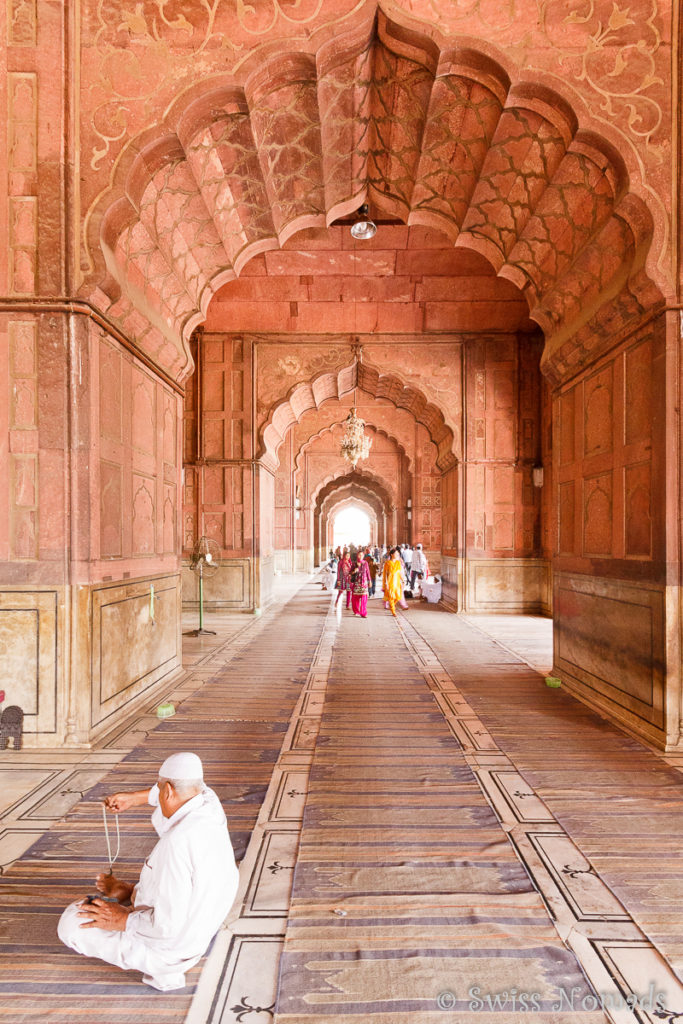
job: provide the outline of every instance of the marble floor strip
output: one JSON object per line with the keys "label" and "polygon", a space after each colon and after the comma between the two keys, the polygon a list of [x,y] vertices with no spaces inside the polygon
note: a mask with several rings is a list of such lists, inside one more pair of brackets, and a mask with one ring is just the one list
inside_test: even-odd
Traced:
{"label": "marble floor strip", "polygon": [[[549,805],[557,806],[557,792],[540,795],[530,782],[530,772],[519,772],[520,753],[533,749],[532,722],[521,728],[520,709],[507,707],[507,720],[514,716],[515,724],[507,729],[500,744],[484,722],[489,718],[494,731],[504,713],[499,695],[496,715],[491,711],[491,691],[501,686],[489,637],[482,641],[475,655],[476,639],[462,620],[456,625],[449,616],[447,640],[443,629],[447,621],[416,609],[417,615],[400,617],[400,628],[406,644],[418,664],[484,792],[547,905],[559,934],[576,955],[596,991],[607,995],[606,1003],[621,1010],[607,1013],[614,1021],[676,1021],[683,1018],[683,986],[669,963],[607,883],[592,858],[588,859]],[[648,750],[598,719],[616,747],[639,748],[653,763],[657,760]],[[653,993],[662,993],[661,1006],[627,1008],[628,999]],[[467,698],[473,692],[474,675],[480,681],[484,674],[489,681],[485,695],[479,691],[480,716]],[[435,652],[435,637],[449,652],[453,675],[448,672]],[[576,719],[582,719],[591,713],[572,698],[564,697]],[[545,771],[552,771],[552,753],[544,748]],[[573,745],[585,729],[575,730],[565,737]],[[561,751],[562,737],[555,735],[556,752]],[[509,742],[513,731],[518,736],[513,751]],[[508,648],[514,664],[521,666],[519,658]],[[469,684],[465,693],[461,681],[465,677]],[[535,676],[539,694],[542,680]],[[672,898],[681,905],[674,888]]]}
{"label": "marble floor strip", "polygon": [[[280,968],[275,1024],[329,1024],[351,1021],[367,1024],[448,1021],[468,1022],[534,1020],[548,1024],[585,1024],[606,1020],[597,992],[587,982],[575,950],[556,929],[526,867],[507,838],[507,828],[488,803],[467,760],[465,746],[451,729],[451,717],[435,701],[435,690],[459,699],[446,674],[416,632],[404,646],[409,625],[399,624],[375,604],[365,622],[345,615],[336,639],[323,713],[313,758]],[[458,715],[471,722],[475,737],[480,731],[464,705]],[[499,753],[482,735],[481,751]],[[629,1012],[618,1020],[636,1020]]]}
{"label": "marble floor strip", "polygon": [[[101,814],[101,798],[109,792],[140,789],[155,779],[160,762],[173,750],[193,749],[203,758],[207,781],[216,790],[226,810],[237,860],[244,855],[296,704],[325,622],[327,606],[319,601],[316,587],[310,583],[286,604],[272,608],[226,651],[220,642],[202,662],[213,669],[212,677],[194,692],[183,693],[176,716],[158,723],[139,744],[93,785],[88,785],[81,798],[7,869],[2,879],[2,911],[0,918],[0,1019],[11,1023],[43,1021],[58,1024],[76,1019],[92,1024],[142,1024],[149,1019],[158,1024],[179,1024],[186,1016],[200,971],[199,965],[188,974],[188,986],[177,992],[160,995],[141,983],[140,975],[79,956],[60,944],[55,933],[58,915],[66,904],[92,890],[94,875],[104,867],[105,848]],[[121,815],[121,855],[115,868],[120,877],[135,879],[155,840],[146,807]],[[275,859],[283,863],[284,851],[275,851]]]}
{"label": "marble floor strip", "polygon": [[338,619],[330,605],[321,638],[311,663],[307,679],[293,715],[248,847],[240,867],[240,888],[232,911],[218,935],[206,963],[187,1018],[187,1024],[235,1024],[273,1018],[279,965],[289,911],[293,873],[297,858],[309,777],[324,701]]}

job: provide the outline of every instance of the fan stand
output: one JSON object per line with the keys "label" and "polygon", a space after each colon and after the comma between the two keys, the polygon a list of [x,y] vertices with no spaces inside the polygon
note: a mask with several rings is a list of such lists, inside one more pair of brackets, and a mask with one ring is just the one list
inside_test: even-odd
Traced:
{"label": "fan stand", "polygon": [[208,630],[203,628],[203,567],[204,563],[201,559],[198,564],[199,586],[199,625],[198,629],[184,633],[185,636],[216,635],[215,631]]}

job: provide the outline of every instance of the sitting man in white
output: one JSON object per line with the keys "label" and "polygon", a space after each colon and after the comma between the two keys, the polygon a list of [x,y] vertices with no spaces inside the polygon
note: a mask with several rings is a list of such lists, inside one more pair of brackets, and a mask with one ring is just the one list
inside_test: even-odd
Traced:
{"label": "sitting man in white", "polygon": [[58,928],[59,939],[82,955],[97,957],[126,970],[142,970],[144,983],[165,992],[185,986],[185,972],[199,961],[230,910],[237,891],[239,878],[224,812],[216,794],[204,785],[202,762],[194,753],[177,753],[166,759],[160,769],[158,781],[150,790],[113,794],[105,799],[105,806],[116,813],[147,802],[154,807],[151,821],[160,838],[144,864],[137,885],[128,884],[111,875],[99,874],[95,883],[99,892],[117,902],[95,899],[93,903],[75,902],[62,913]]}

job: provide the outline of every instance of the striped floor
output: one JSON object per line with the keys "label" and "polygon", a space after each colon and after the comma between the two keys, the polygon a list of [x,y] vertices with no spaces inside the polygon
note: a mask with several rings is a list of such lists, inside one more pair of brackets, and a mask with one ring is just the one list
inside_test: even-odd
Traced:
{"label": "striped floor", "polygon": [[683,778],[677,766],[682,760],[680,755],[660,756],[612,726],[563,691],[546,688],[541,677],[523,665],[516,656],[478,629],[441,610],[416,607],[411,620],[453,675],[461,692],[534,790],[551,808],[595,871],[628,909],[631,915],[683,981],[683,857],[680,850],[683,833]]}
{"label": "striped floor", "polygon": [[[230,653],[206,663],[198,647],[197,673],[208,680],[199,691],[188,685],[176,718],[139,729],[139,745],[93,786],[86,771],[70,780],[65,802],[82,788],[82,799],[2,875],[0,924],[0,1022],[207,1024],[518,1024],[590,1024],[608,1019],[620,1024],[682,1024],[683,988],[666,964],[682,969],[683,874],[676,841],[683,819],[683,784],[675,757],[663,758],[604,722],[562,691],[548,690],[532,665],[543,665],[543,623],[511,625],[456,617],[434,606],[414,605],[395,621],[373,600],[367,621],[330,611],[330,597],[310,582],[288,603],[241,630]],[[197,989],[198,967],[185,991],[166,997],[145,987],[135,972],[124,972],[70,953],[56,940],[55,923],[65,903],[89,890],[105,855],[99,801],[103,793],[147,785],[168,751],[195,748],[205,761],[207,777],[224,801],[238,857],[244,855],[242,888],[229,928],[219,934]],[[120,875],[134,879],[155,839],[145,810],[123,817]],[[600,993],[647,995],[649,987],[667,997],[658,1007],[599,1009]]]}
{"label": "striped floor", "polygon": [[[327,605],[318,599],[318,589],[310,585],[280,611],[272,613],[250,642],[170,719],[160,724],[65,816],[3,874],[0,943],[0,1020],[11,1022],[37,1021],[55,1024],[74,1020],[97,1024],[152,1021],[156,1024],[179,1024],[187,1014],[200,970],[199,965],[189,976],[191,983],[181,992],[163,996],[142,984],[138,972],[126,972],[78,955],[61,946],[56,936],[56,923],[64,905],[92,890],[93,877],[101,870],[105,852],[100,800],[105,793],[142,788],[155,780],[160,763],[172,751],[193,749],[203,758],[206,779],[224,802],[237,859],[243,856],[324,621]],[[156,840],[145,808],[120,817],[122,851],[116,871],[122,878],[136,880],[141,864]]]}
{"label": "striped floor", "polygon": [[[310,778],[280,974],[275,1024],[328,1024],[352,1021],[367,1024],[410,1024],[449,1020],[464,1023],[506,1019],[582,1024],[606,1019],[601,1010],[586,1012],[596,998],[573,953],[563,944],[542,900],[480,788],[429,687],[389,616],[374,603],[365,622],[345,616],[336,642]],[[563,992],[573,992],[577,1010],[559,1013]]]}

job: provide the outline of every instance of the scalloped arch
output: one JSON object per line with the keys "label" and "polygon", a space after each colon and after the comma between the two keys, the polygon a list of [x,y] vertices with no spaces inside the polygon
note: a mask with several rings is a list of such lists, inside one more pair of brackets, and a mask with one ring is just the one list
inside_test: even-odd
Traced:
{"label": "scalloped arch", "polygon": [[[328,433],[332,433],[335,427],[343,426],[345,420],[337,420],[322,428],[303,442],[295,456],[294,461],[294,468],[297,473],[301,467],[301,459],[304,453],[309,447]],[[382,428],[376,426],[371,422],[366,419],[366,429],[372,430],[376,434],[382,436],[392,443],[398,450],[402,456],[406,458],[408,469],[413,471],[413,461],[407,453],[405,447],[399,439]]]}
{"label": "scalloped arch", "polygon": [[338,514],[346,508],[361,508],[368,516],[376,537],[383,536],[382,522],[381,517],[382,513],[381,506],[376,507],[371,496],[366,498],[355,495],[350,495],[346,497],[342,497],[328,509],[320,510],[320,520],[322,527],[321,535],[324,535],[328,542],[333,543],[330,534],[330,526]]}
{"label": "scalloped arch", "polygon": [[564,339],[592,319],[603,330],[598,311],[624,289],[630,294],[624,312],[636,317],[662,296],[643,272],[654,226],[646,204],[632,190],[623,158],[609,142],[586,129],[570,104],[556,92],[491,58],[489,44],[444,39],[436,29],[409,27],[377,8],[374,20],[321,45],[316,52],[271,52],[239,82],[220,79],[198,86],[174,103],[162,123],[131,142],[115,170],[113,183],[88,218],[88,245],[101,259],[83,290],[169,372],[181,377],[188,370],[190,332],[200,322],[217,287],[237,276],[252,256],[277,247],[302,228],[326,226],[368,198],[382,216],[442,229],[457,244],[484,254],[497,272],[523,289],[531,314],[549,338]]}
{"label": "scalloped arch", "polygon": [[288,430],[307,411],[319,407],[327,400],[341,397],[357,388],[376,398],[388,399],[397,407],[407,410],[427,429],[430,439],[437,449],[436,465],[444,472],[457,462],[454,450],[454,436],[440,409],[428,401],[422,392],[411,385],[406,385],[394,374],[384,374],[375,368],[355,359],[350,365],[337,372],[322,373],[312,381],[295,385],[284,399],[274,405],[261,432],[258,455],[272,469],[278,468],[277,452]]}
{"label": "scalloped arch", "polygon": [[360,506],[367,510],[368,515],[377,523],[378,519],[377,510],[370,501],[362,497],[352,495],[347,497],[341,498],[326,512],[322,512],[323,519],[328,519],[336,515],[345,507]]}
{"label": "scalloped arch", "polygon": [[374,495],[381,504],[385,514],[389,514],[395,506],[394,497],[387,488],[385,482],[371,473],[355,471],[341,476],[332,474],[321,481],[312,495],[312,503],[314,508],[319,510],[328,498],[337,491],[349,487]]}

